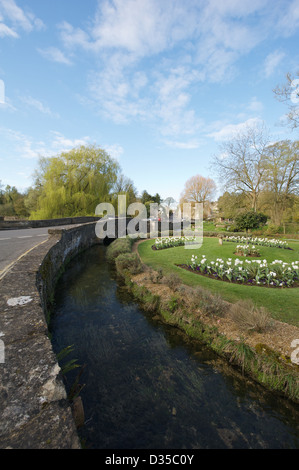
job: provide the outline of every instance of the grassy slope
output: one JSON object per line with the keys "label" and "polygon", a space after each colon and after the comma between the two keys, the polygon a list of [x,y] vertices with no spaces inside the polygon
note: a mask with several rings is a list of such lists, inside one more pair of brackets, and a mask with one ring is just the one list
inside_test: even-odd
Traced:
{"label": "grassy slope", "polygon": [[[203,254],[210,260],[218,258],[237,258],[233,253],[237,244],[233,243],[225,243],[221,246],[219,245],[218,238],[204,238],[203,246],[198,250],[185,249],[185,247],[181,247],[171,248],[159,251],[153,251],[151,248],[154,240],[149,240],[139,245],[138,250],[143,262],[151,266],[155,269],[162,268],[164,273],[176,272],[179,275],[184,283],[191,286],[200,285],[208,289],[214,293],[218,293],[227,301],[234,302],[241,298],[246,299],[250,298],[259,306],[263,306],[267,308],[275,319],[298,326],[299,326],[299,288],[279,289],[254,286],[246,286],[214,280],[207,277],[197,275],[180,268],[174,265],[188,263],[193,253],[199,257]],[[276,259],[280,259],[287,262],[299,260],[299,242],[290,242],[289,245],[294,251],[276,248],[271,248],[258,246],[261,256],[259,259],[266,259],[271,262]]]}

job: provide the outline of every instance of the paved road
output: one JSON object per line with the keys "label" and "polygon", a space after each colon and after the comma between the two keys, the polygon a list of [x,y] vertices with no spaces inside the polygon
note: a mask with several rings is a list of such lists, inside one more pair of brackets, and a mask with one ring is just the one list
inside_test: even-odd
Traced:
{"label": "paved road", "polygon": [[48,230],[51,229],[66,229],[75,227],[77,225],[74,224],[70,225],[53,226],[41,228],[34,228],[10,230],[0,230],[0,280],[6,270],[6,268],[16,261],[19,257],[35,246],[45,241],[49,237]]}
{"label": "paved road", "polygon": [[3,270],[13,262],[17,260],[22,254],[29,250],[36,245],[40,243],[48,238],[48,228],[38,228],[34,229],[29,229],[7,230],[0,230],[0,275]]}

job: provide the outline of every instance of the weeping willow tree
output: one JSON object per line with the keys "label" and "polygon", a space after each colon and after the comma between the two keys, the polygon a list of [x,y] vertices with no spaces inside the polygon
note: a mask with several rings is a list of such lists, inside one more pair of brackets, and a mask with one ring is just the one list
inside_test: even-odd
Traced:
{"label": "weeping willow tree", "polygon": [[37,209],[31,213],[30,219],[46,219],[90,215],[94,215],[96,206],[103,202],[110,202],[114,186],[117,180],[118,174],[120,170],[119,164],[113,159],[102,149],[96,146],[80,146],[57,156],[48,158],[42,157],[39,162],[39,168],[36,172],[35,185],[35,190],[39,192],[37,205]]}

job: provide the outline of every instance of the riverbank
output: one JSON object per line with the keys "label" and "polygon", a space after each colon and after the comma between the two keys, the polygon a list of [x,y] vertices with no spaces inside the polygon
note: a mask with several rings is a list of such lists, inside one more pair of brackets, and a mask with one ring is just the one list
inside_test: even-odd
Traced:
{"label": "riverbank", "polygon": [[181,329],[191,337],[203,342],[235,366],[268,389],[299,403],[299,366],[290,360],[295,348],[294,341],[299,338],[299,328],[272,319],[271,324],[264,332],[253,331],[247,332],[241,331],[231,317],[231,304],[222,301],[219,296],[210,295],[203,289],[201,293],[183,284],[177,278],[166,276],[162,273],[142,264],[142,260],[139,256],[138,251],[139,241],[131,246],[129,256],[127,246],[121,255],[116,246],[122,242],[116,241],[111,249],[115,254],[114,260],[118,272],[137,301],[141,303],[143,308],[161,316],[165,322]]}

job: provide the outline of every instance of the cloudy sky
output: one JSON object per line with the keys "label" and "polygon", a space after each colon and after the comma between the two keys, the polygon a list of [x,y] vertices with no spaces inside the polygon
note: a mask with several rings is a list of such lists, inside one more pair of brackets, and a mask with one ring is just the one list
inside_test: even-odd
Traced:
{"label": "cloudy sky", "polygon": [[0,0],[0,179],[3,185],[14,185],[23,190],[32,184],[32,175],[40,156],[52,156],[81,144],[97,144],[118,160],[125,175],[131,178],[139,192],[145,189],[149,192],[178,198],[187,179],[196,174],[213,177],[209,164],[214,154],[218,153],[222,142],[247,125],[254,125],[264,122],[275,139],[296,138],[282,123],[287,108],[275,99],[273,88],[285,83],[286,72],[295,73],[299,67],[299,0],[119,0]]}

